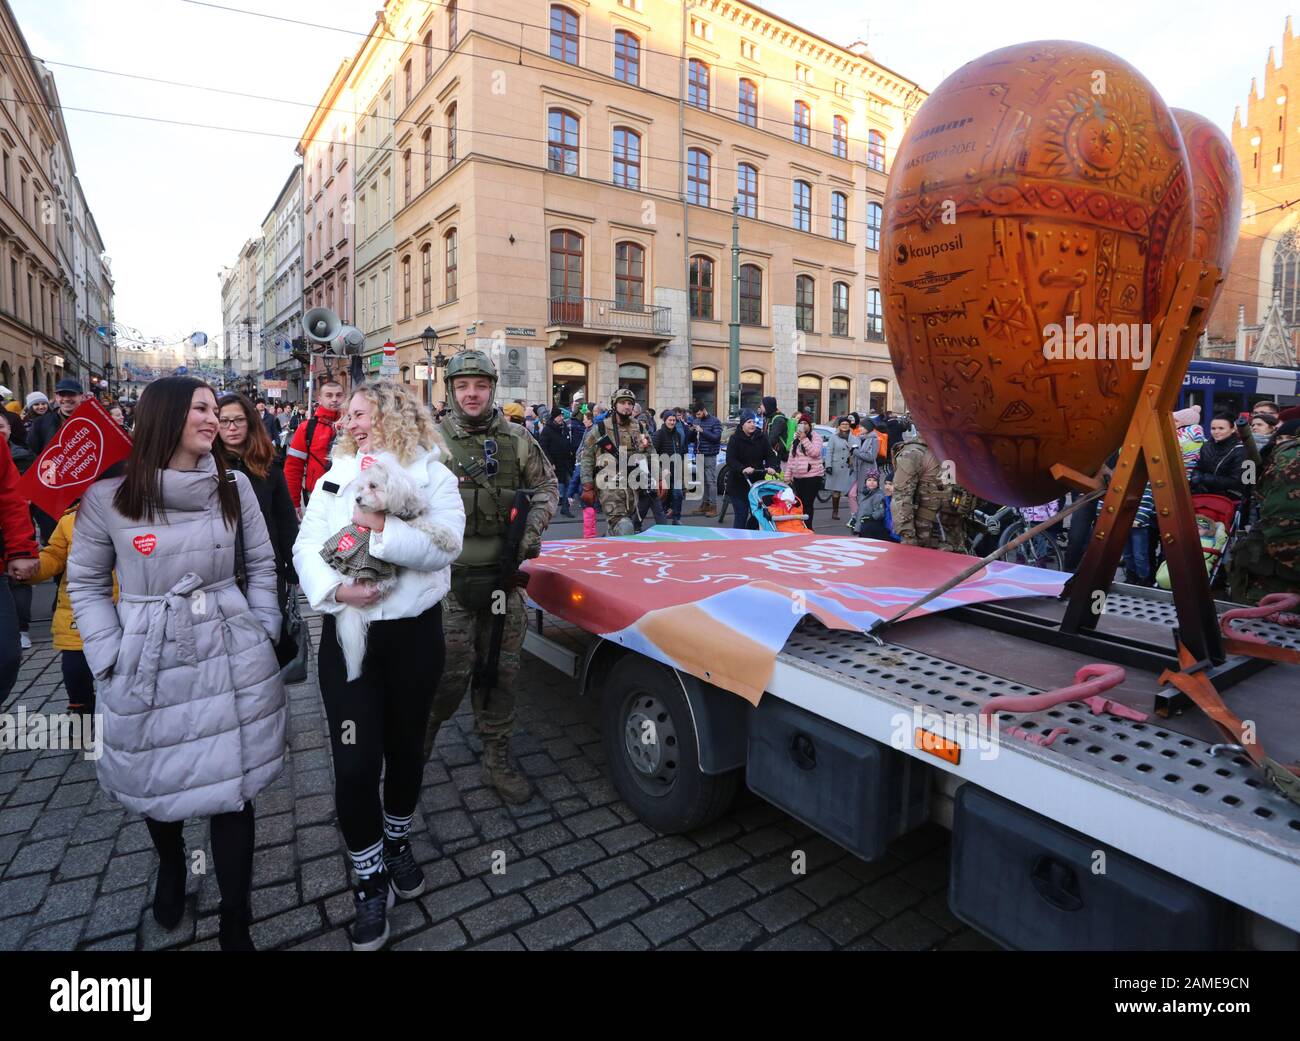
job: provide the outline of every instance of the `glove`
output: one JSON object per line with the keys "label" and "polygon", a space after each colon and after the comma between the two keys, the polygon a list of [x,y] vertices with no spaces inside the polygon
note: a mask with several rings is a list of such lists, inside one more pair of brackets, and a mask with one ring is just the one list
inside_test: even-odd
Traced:
{"label": "glove", "polygon": [[519,562],[537,557],[540,553],[542,539],[540,532],[533,530],[527,530],[520,544]]}
{"label": "glove", "polygon": [[584,484],[582,489],[581,500],[586,507],[593,507],[595,504],[595,494],[594,485],[590,484]]}

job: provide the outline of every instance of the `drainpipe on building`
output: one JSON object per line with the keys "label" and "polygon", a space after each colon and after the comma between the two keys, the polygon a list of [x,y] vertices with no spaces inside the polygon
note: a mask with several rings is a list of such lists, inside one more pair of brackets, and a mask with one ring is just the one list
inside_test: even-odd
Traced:
{"label": "drainpipe on building", "polygon": [[687,71],[686,49],[688,25],[688,2],[682,0],[681,43],[679,66],[679,191],[682,205],[683,243],[683,255],[687,301],[685,335],[685,352],[688,407],[692,404],[693,392],[693,326],[689,292],[690,288],[690,247],[689,218],[686,188],[685,110]]}
{"label": "drainpipe on building", "polygon": [[733,216],[731,256],[731,320],[729,328],[729,417],[739,417],[740,403],[740,326],[738,315],[739,303],[739,280],[738,273],[740,252],[739,241],[739,195],[733,197],[732,212]]}

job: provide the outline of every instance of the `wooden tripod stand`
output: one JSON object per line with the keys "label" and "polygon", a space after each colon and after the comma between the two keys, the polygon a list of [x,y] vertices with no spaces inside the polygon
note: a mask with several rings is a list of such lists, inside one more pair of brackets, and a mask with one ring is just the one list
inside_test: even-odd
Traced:
{"label": "wooden tripod stand", "polygon": [[1059,627],[1062,634],[1078,634],[1096,628],[1148,479],[1151,483],[1160,540],[1167,563],[1178,623],[1178,640],[1198,662],[1221,665],[1226,659],[1188,485],[1172,416],[1182,380],[1206,321],[1220,271],[1211,265],[1191,260],[1181,265],[1174,293],[1163,316],[1140,397],[1127,429],[1110,487],[1102,501],[1091,543],[1068,589],[1068,605]]}

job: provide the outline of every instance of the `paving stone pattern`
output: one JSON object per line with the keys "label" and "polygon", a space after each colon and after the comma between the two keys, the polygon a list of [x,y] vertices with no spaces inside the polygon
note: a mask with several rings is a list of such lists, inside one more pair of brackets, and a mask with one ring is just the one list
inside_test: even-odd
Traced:
{"label": "paving stone pattern", "polygon": [[[393,908],[391,947],[401,950],[510,949],[514,950],[771,949],[992,949],[994,945],[956,920],[947,908],[948,836],[929,825],[894,843],[884,860],[868,865],[746,791],[724,818],[688,836],[660,836],[638,821],[605,774],[595,705],[573,695],[571,681],[536,661],[522,673],[514,751],[538,792],[525,806],[506,806],[482,781],[468,703],[442,732],[427,770],[411,837],[429,884],[424,896]],[[95,765],[77,753],[40,751],[0,751],[0,950],[216,948],[218,894],[205,823],[186,824],[186,848],[206,850],[208,873],[190,877],[187,913],[177,930],[163,932],[149,913],[157,861],[142,820],[112,803],[95,784]],[[284,774],[257,801],[252,934],[260,949],[345,950],[352,909],[346,854],[334,821],[331,760],[313,667],[309,682],[291,687],[290,752]],[[66,705],[57,652],[51,648],[48,623],[37,622],[8,711],[63,713]],[[804,852],[805,874],[792,872],[794,851]],[[319,639],[319,618],[310,618],[313,637]]]}

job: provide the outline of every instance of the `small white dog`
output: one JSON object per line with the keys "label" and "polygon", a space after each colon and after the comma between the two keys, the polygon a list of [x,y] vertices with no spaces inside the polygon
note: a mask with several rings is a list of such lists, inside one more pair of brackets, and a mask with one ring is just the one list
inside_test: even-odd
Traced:
{"label": "small white dog", "polygon": [[[356,506],[365,511],[391,515],[424,532],[442,549],[451,552],[456,549],[444,528],[433,523],[423,491],[393,455],[363,456],[361,472],[351,485]],[[321,551],[322,557],[351,584],[365,580],[377,586],[383,597],[398,583],[398,568],[389,562],[377,559],[369,553],[370,531],[350,523],[327,542]],[[367,635],[373,608],[359,608],[348,605],[336,616],[337,637],[347,665],[347,681],[353,681],[360,675],[366,651]]]}

